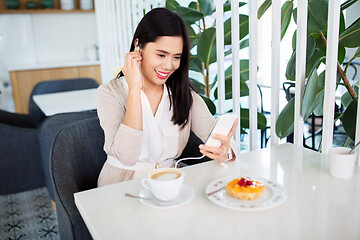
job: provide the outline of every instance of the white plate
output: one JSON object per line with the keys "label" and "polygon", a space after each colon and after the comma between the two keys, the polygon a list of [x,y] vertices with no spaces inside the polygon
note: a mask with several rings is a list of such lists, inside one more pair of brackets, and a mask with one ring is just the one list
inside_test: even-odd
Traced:
{"label": "white plate", "polygon": [[[262,196],[254,200],[239,200],[227,194],[225,187],[227,183],[231,181],[235,178],[240,178],[237,176],[228,176],[221,178],[217,179],[209,183],[207,187],[205,192],[207,197],[214,203],[222,207],[231,209],[235,210],[248,211],[256,211],[263,210],[275,207],[279,205],[284,202],[287,196],[285,188],[281,185],[270,180],[265,178],[256,177],[256,178],[251,177],[252,179],[257,180],[261,182],[265,185],[265,190]],[[222,188],[223,189],[209,196],[207,194],[215,191]]]}
{"label": "white plate", "polygon": [[192,188],[186,185],[183,185],[181,191],[179,195],[176,199],[169,201],[165,202],[161,202],[157,200],[151,192],[151,191],[147,189],[143,189],[140,193],[140,197],[151,198],[151,200],[144,199],[140,199],[140,202],[149,207],[155,208],[158,209],[171,209],[179,207],[184,205],[191,201],[194,196],[194,192]]}

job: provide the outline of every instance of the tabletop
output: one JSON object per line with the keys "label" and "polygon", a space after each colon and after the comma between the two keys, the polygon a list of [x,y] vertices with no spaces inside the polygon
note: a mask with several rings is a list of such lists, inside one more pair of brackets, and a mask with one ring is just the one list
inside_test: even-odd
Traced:
{"label": "tabletop", "polygon": [[[74,194],[76,204],[88,228],[94,239],[248,239],[360,239],[360,177],[357,166],[354,175],[350,180],[335,179],[328,174],[328,156],[320,153],[290,144],[284,144],[263,149],[240,154],[236,161],[229,163],[229,168],[225,168],[212,161],[184,168],[185,178],[184,183],[192,188],[195,194],[193,199],[185,205],[175,209],[156,209],[143,205],[139,200],[125,197],[124,193],[138,194],[142,189],[141,180],[137,179]],[[253,211],[232,210],[215,204],[206,196],[205,191],[209,183],[215,180],[227,176],[245,176],[265,178],[283,186],[286,190],[287,198],[282,204],[265,210]]]}
{"label": "tabletop", "polygon": [[46,116],[51,116],[60,113],[72,112],[76,112],[96,109],[96,95],[97,91],[96,87],[91,89],[86,89],[70,91],[34,95],[33,99],[35,102]]}

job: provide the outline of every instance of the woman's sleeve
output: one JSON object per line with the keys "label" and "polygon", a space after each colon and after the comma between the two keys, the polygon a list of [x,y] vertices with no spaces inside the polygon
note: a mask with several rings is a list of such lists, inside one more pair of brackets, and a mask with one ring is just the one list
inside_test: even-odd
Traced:
{"label": "woman's sleeve", "polygon": [[193,103],[191,110],[191,130],[204,142],[205,142],[212,127],[215,121],[215,119],[212,115],[208,109],[208,108],[203,100],[197,93],[193,92],[192,91]]}
{"label": "woman's sleeve", "polygon": [[125,116],[126,108],[126,95],[118,92],[114,93],[114,90],[107,86],[102,85],[98,88],[97,97],[97,106],[98,116],[100,120],[100,124],[104,132],[105,137],[104,150],[107,154],[112,156],[119,160],[122,163],[126,165],[135,165],[140,153],[142,144],[143,132],[139,130],[136,130],[126,126],[122,122]]}

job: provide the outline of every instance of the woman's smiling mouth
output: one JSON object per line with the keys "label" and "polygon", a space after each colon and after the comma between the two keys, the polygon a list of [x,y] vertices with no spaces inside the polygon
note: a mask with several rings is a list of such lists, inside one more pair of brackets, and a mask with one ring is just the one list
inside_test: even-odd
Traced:
{"label": "woman's smiling mouth", "polygon": [[155,70],[155,71],[157,75],[160,79],[165,79],[169,76],[170,72],[162,72]]}

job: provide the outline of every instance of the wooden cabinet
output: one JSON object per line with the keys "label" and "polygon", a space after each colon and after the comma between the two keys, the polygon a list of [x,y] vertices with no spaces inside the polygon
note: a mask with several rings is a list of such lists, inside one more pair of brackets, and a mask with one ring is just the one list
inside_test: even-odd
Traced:
{"label": "wooden cabinet", "polygon": [[100,65],[94,65],[92,66],[70,67],[63,68],[41,69],[34,70],[14,71],[10,71],[10,76],[15,107],[16,112],[21,113],[28,113],[28,105],[30,94],[32,90],[36,84],[42,81],[62,79],[66,79],[84,77],[89,77],[95,79],[100,85],[101,83]]}

